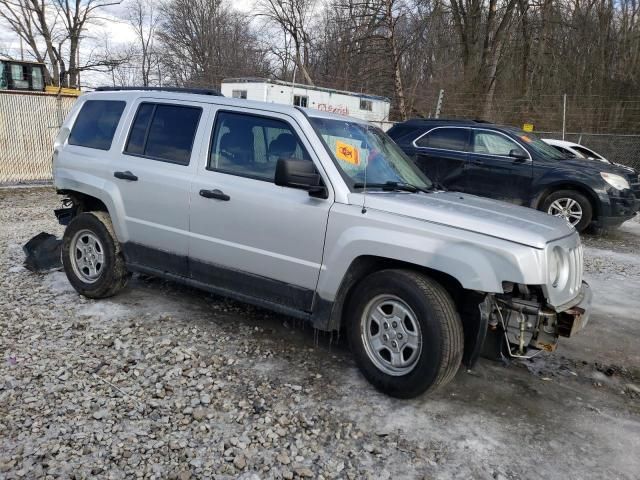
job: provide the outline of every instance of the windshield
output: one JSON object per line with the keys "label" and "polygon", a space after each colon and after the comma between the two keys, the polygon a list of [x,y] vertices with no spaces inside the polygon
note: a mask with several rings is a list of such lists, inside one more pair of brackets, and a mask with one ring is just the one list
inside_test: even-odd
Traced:
{"label": "windshield", "polygon": [[382,130],[370,125],[347,121],[321,118],[310,118],[311,122],[319,134],[344,176],[350,180],[352,188],[363,188],[365,182],[372,188],[380,187],[386,184],[406,184],[420,189],[432,189],[432,183]]}
{"label": "windshield", "polygon": [[530,132],[525,132],[519,129],[510,129],[512,133],[513,133],[532,150],[539,155],[552,160],[565,160],[570,158],[542,140]]}

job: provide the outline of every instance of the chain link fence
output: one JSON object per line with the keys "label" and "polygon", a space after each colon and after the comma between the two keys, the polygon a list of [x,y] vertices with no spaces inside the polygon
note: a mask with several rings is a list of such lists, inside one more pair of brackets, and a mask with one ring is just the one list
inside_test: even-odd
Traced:
{"label": "chain link fence", "polygon": [[0,92],[0,185],[41,182],[52,180],[51,162],[53,141],[64,119],[76,100],[76,96],[59,96],[41,93],[21,93]]}
{"label": "chain link fence", "polygon": [[[640,171],[640,135],[597,134],[589,133],[566,133],[564,140],[580,144],[598,153],[606,158],[611,162],[623,164],[634,168]],[[562,140],[562,132],[534,132],[541,137]]]}
{"label": "chain link fence", "polygon": [[[51,166],[52,145],[58,130],[64,119],[76,100],[74,96],[60,96],[38,93],[0,92],[0,185],[50,181],[52,177]],[[566,133],[565,140],[579,143],[594,150],[613,162],[624,164],[640,170],[640,135],[631,134],[583,133]],[[562,139],[562,133],[558,131],[536,131],[535,133],[544,138]],[[377,124],[387,131],[395,122],[384,121]]]}

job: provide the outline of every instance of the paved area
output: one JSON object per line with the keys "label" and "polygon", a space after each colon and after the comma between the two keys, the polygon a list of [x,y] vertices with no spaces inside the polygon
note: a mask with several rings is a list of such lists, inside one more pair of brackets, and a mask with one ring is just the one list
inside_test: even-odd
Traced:
{"label": "paved area", "polygon": [[640,475],[640,222],[632,221],[603,238],[584,236],[586,275],[594,290],[595,311],[587,330],[573,339],[563,340],[556,353],[528,362],[501,363],[482,360],[472,372],[461,370],[452,384],[431,396],[408,401],[394,400],[374,391],[358,373],[343,339],[319,333],[289,318],[151,278],[135,276],[126,291],[110,300],[94,301],[78,297],[62,272],[35,274],[23,269],[21,245],[40,231],[62,234],[51,213],[59,200],[50,188],[0,190],[0,478],[326,478],[359,478],[590,479],[638,479]]}

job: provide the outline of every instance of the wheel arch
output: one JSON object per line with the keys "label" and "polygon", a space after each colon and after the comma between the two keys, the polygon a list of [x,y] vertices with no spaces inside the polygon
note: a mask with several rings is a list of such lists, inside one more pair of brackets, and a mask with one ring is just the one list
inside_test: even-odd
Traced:
{"label": "wheel arch", "polygon": [[312,315],[314,326],[325,331],[342,331],[346,324],[343,319],[353,294],[360,282],[370,275],[381,270],[394,269],[401,269],[417,272],[429,277],[439,283],[450,295],[461,318],[465,337],[463,362],[470,367],[474,363],[484,340],[484,335],[482,329],[480,312],[478,306],[486,294],[465,289],[457,278],[447,273],[431,268],[400,260],[370,255],[364,255],[354,259],[349,266],[343,278],[333,302],[324,301],[317,296]]}
{"label": "wheel arch", "polygon": [[546,198],[555,191],[564,190],[572,190],[582,194],[588,199],[591,205],[593,213],[593,221],[600,217],[600,209],[598,197],[596,193],[592,189],[585,185],[580,183],[569,181],[560,181],[542,187],[531,203],[532,208],[539,210]]}
{"label": "wheel arch", "polygon": [[56,193],[67,197],[72,200],[73,204],[71,208],[71,218],[80,213],[92,211],[97,211],[106,212],[109,216],[113,225],[115,235],[119,242],[123,242],[128,238],[125,224],[123,220],[124,216],[123,206],[119,196],[113,197],[113,192],[108,190],[93,188],[90,186],[87,188],[58,188]]}
{"label": "wheel arch", "polygon": [[107,206],[100,198],[81,192],[70,190],[60,190],[56,193],[69,197],[73,203],[74,210],[73,217],[81,213],[93,211],[103,211],[109,213],[109,210]]}

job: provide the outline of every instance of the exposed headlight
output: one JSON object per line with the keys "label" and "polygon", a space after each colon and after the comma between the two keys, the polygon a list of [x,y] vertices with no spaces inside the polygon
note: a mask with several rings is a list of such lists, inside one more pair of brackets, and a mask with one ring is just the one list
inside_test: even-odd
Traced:
{"label": "exposed headlight", "polygon": [[604,181],[616,189],[619,190],[629,189],[630,186],[627,180],[623,177],[619,175],[603,172],[599,172]]}
{"label": "exposed headlight", "polygon": [[548,263],[548,267],[549,281],[554,288],[564,288],[569,276],[569,263],[564,252],[561,247],[555,246],[550,253]]}

